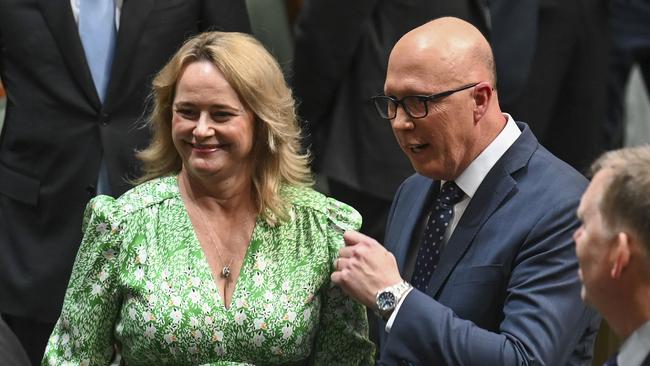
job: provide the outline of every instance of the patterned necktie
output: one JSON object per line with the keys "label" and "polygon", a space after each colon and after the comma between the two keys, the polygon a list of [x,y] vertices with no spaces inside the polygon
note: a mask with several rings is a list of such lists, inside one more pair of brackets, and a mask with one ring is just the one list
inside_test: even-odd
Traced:
{"label": "patterned necktie", "polygon": [[433,272],[437,267],[442,247],[445,232],[453,216],[453,206],[462,200],[464,194],[460,188],[452,181],[448,181],[443,186],[434,202],[433,206],[426,225],[422,242],[418,251],[414,272],[412,279],[412,285],[416,288],[424,292],[426,291]]}
{"label": "patterned necktie", "polygon": [[84,49],[87,62],[100,100],[104,102],[106,91],[108,85],[116,38],[115,9],[114,0],[80,0],[79,7],[79,22],[78,27],[81,40]]}

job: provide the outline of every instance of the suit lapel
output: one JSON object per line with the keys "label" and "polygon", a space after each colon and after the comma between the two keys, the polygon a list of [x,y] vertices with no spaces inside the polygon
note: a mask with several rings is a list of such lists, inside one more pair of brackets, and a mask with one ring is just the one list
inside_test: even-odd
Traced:
{"label": "suit lapel", "polygon": [[493,213],[500,207],[502,203],[516,193],[516,180],[510,175],[525,166],[538,144],[530,129],[524,124],[519,124],[519,128],[523,130],[521,135],[490,171],[481,184],[464,213],[441,255],[438,267],[434,273],[428,288],[428,293],[436,298],[440,290],[469,247],[473,244],[474,239],[479,230]]}
{"label": "suit lapel", "polygon": [[428,205],[432,192],[437,192],[440,186],[439,181],[432,182],[430,179],[422,177],[422,182],[418,183],[405,205],[408,209],[408,211],[402,220],[401,230],[399,234],[396,246],[390,250],[394,253],[399,269],[400,273],[404,273],[404,268],[409,248],[412,244],[413,231],[417,228],[424,210],[430,209]]}
{"label": "suit lapel", "polygon": [[108,88],[106,101],[108,105],[121,91],[118,86],[123,84],[123,80],[126,76],[134,54],[138,52],[137,47],[147,20],[155,1],[153,0],[132,0],[130,1],[124,1],[121,11],[120,24],[117,38],[116,47],[111,70],[111,77]]}
{"label": "suit lapel", "polygon": [[64,59],[69,71],[86,95],[93,107],[97,110],[101,109],[101,104],[93,83],[89,68],[87,65],[83,48],[78,32],[78,28],[73,16],[69,0],[39,0],[39,4],[43,15],[58,46]]}
{"label": "suit lapel", "polygon": [[485,222],[499,206],[516,185],[515,181],[508,175],[507,176],[500,168],[498,172],[490,172],[475,194],[443,251],[440,259],[438,267],[434,273],[428,288],[428,292],[435,296],[441,287],[458,263],[467,249],[473,242],[474,237]]}

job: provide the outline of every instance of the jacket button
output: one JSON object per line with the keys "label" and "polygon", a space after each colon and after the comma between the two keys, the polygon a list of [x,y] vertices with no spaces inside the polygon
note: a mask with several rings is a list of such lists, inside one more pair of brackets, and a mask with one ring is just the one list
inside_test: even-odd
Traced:
{"label": "jacket button", "polygon": [[105,113],[102,113],[99,118],[99,121],[100,125],[105,126],[109,123],[109,114]]}

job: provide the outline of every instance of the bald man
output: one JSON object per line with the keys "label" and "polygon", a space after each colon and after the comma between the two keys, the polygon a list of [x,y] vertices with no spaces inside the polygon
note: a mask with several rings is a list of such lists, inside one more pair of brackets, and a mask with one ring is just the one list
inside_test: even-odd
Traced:
{"label": "bald man", "polygon": [[590,365],[593,345],[600,318],[582,303],[572,233],[579,226],[575,212],[587,182],[584,177],[543,148],[525,123],[516,122],[499,108],[494,61],[490,47],[479,31],[470,24],[455,18],[440,18],[413,30],[401,38],[391,52],[383,95],[373,97],[378,114],[390,123],[398,143],[417,172],[401,185],[393,201],[384,246],[368,236],[351,231],[344,234],[346,246],[340,250],[331,279],[360,302],[377,311],[383,320],[379,325],[379,365]]}

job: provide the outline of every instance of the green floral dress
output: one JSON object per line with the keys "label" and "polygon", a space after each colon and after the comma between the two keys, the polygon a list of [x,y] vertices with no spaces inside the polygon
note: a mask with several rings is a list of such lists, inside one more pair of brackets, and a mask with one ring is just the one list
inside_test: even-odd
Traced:
{"label": "green floral dress", "polygon": [[225,307],[180,195],[176,175],[150,181],[131,190],[117,200],[107,196],[98,196],[89,203],[84,219],[84,236],[78,253],[60,317],[48,343],[43,365],[108,365],[117,347],[126,365],[194,365],[273,364],[372,365],[374,347],[367,337],[368,327],[364,308],[330,283],[332,264],[343,241],[339,228],[354,229],[360,227],[361,217],[354,209],[310,189],[283,187],[282,195],[291,205],[289,222],[272,227],[258,218],[233,295],[230,309]]}

